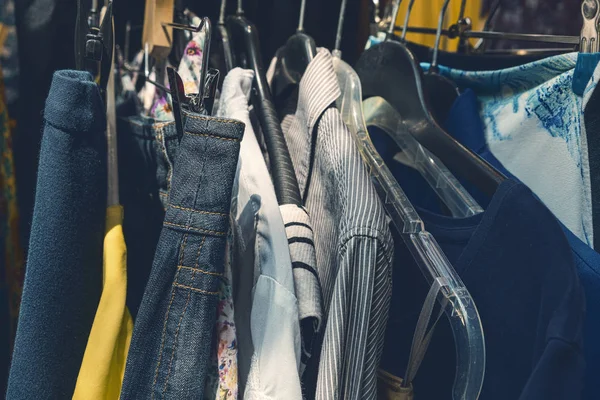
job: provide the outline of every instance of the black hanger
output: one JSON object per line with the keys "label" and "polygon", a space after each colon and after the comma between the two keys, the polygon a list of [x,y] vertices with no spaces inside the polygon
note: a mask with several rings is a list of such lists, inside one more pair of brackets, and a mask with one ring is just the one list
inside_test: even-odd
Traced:
{"label": "black hanger", "polygon": [[[430,69],[427,72],[424,77],[424,85],[429,96],[430,100],[430,108],[434,118],[440,125],[444,124],[453,105],[460,94],[458,86],[451,80],[439,74],[439,70],[437,65],[442,27],[447,9],[450,0],[446,0],[443,5],[439,15],[437,31],[434,47],[434,52]],[[464,11],[466,0],[462,0],[461,7],[461,15]],[[410,14],[411,10],[409,7],[408,13]],[[405,35],[403,30],[403,37]]]}
{"label": "black hanger", "polygon": [[[172,37],[173,43],[171,51],[169,54],[169,60],[171,65],[178,66],[180,63],[189,40],[184,30],[173,30]],[[184,0],[175,0],[174,7],[173,22],[179,24],[189,24],[190,22],[185,14],[185,9]]]}
{"label": "black hanger", "polygon": [[103,95],[105,94],[111,69],[113,68],[113,19],[112,8],[113,4],[112,0],[108,1],[106,5],[106,11],[101,21],[99,20],[100,10],[92,6],[93,2],[90,0],[78,0],[75,39],[75,50],[76,68],[79,70],[87,70],[93,75],[100,88]]}
{"label": "black hanger", "polygon": [[225,23],[226,0],[221,0],[219,19],[216,28],[216,43],[218,46],[218,52],[221,58],[218,62],[221,70],[228,72],[234,67],[234,57],[231,45],[230,36]]}
{"label": "black hanger", "polygon": [[299,84],[300,81],[308,65],[316,55],[316,45],[314,39],[303,32],[303,23],[305,11],[306,0],[302,0],[301,5],[299,23],[296,33],[289,38],[286,43],[281,49],[280,56],[275,71],[272,82],[273,93],[278,96],[290,86]]}
{"label": "black hanger", "polygon": [[230,34],[231,42],[237,65],[254,70],[255,76],[253,83],[252,102],[256,108],[267,148],[271,169],[270,169],[279,205],[288,204],[302,205],[302,203],[297,180],[289,152],[273,102],[262,62],[259,44],[258,33],[255,26],[243,16],[243,12],[238,5],[238,15],[227,17],[227,27]]}
{"label": "black hanger", "polygon": [[458,175],[464,177],[486,194],[492,196],[499,184],[506,179],[502,174],[477,155],[463,146],[440,127],[433,118],[426,93],[423,86],[423,73],[416,59],[406,46],[398,42],[392,41],[385,41],[365,51],[361,56],[355,68],[361,80],[364,98],[380,96],[394,106],[404,119],[404,124],[412,135],[424,146],[439,158],[447,167]]}

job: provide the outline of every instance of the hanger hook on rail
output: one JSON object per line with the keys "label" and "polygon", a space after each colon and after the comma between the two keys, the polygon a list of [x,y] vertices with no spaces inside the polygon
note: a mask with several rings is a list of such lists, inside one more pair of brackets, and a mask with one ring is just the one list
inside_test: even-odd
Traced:
{"label": "hanger hook on rail", "polygon": [[440,13],[439,16],[437,29],[431,65],[431,71],[436,71],[437,67],[439,48],[442,30],[443,24],[448,7],[450,0],[445,0]]}

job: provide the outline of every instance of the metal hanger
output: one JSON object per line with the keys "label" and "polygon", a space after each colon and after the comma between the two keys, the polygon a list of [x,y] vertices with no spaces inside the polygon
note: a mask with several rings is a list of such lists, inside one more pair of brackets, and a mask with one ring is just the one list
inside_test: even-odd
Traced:
{"label": "metal hanger", "polygon": [[184,129],[183,110],[206,115],[211,115],[220,74],[217,69],[209,68],[208,63],[210,55],[211,39],[211,22],[209,18],[203,17],[198,27],[193,27],[185,24],[171,23],[162,23],[165,25],[177,30],[183,30],[197,32],[204,31],[205,35],[204,45],[202,49],[202,63],[199,80],[199,89],[198,93],[190,94],[185,93],[184,85],[181,78],[175,69],[168,67],[167,72],[170,88],[173,112],[179,137],[183,136]]}
{"label": "metal hanger", "polygon": [[[468,39],[473,38],[492,40],[499,40],[497,39],[531,42],[536,42],[571,45],[576,48],[588,43],[592,43],[593,40],[598,41],[597,30],[597,23],[594,27],[593,22],[597,17],[597,11],[600,7],[600,0],[583,0],[582,5],[582,13],[584,20],[585,34],[578,36],[559,35],[529,34],[502,32],[496,32],[487,30],[481,31],[473,31],[469,29],[462,29],[455,24],[449,29],[441,31],[441,34],[451,39],[458,38]],[[411,32],[427,34],[437,34],[437,29],[421,27],[417,27],[403,26],[401,29]],[[498,1],[492,9],[495,14],[500,4]]]}
{"label": "metal hanger", "polygon": [[75,51],[76,69],[89,71],[94,77],[104,96],[106,90],[110,72],[113,67],[113,42],[114,44],[112,10],[113,2],[110,0],[106,3],[104,14],[100,22],[100,13],[97,0],[78,0],[75,39]]}
{"label": "metal hanger", "polygon": [[231,46],[231,42],[229,33],[225,24],[226,0],[221,0],[219,19],[217,25],[217,30],[216,30],[218,41],[222,50],[224,66],[227,73],[234,67],[234,59],[233,52]]}
{"label": "metal hanger", "polygon": [[254,70],[255,77],[253,82],[252,103],[256,109],[264,137],[269,157],[270,169],[277,198],[280,205],[288,204],[303,205],[296,176],[289,152],[275,108],[267,81],[260,51],[258,33],[255,26],[243,16],[242,0],[238,0],[237,15],[228,17],[226,21],[237,65]]}
{"label": "metal hanger", "polygon": [[404,118],[408,130],[422,145],[434,154],[454,173],[465,178],[487,195],[492,196],[499,185],[505,178],[502,174],[476,154],[462,145],[441,128],[432,116],[429,99],[423,84],[423,73],[415,57],[405,44],[389,39],[394,28],[390,27],[388,39],[364,52],[355,67],[362,83],[364,97],[380,96],[389,102]]}
{"label": "metal hanger", "polygon": [[417,371],[432,336],[433,328],[427,329],[436,299],[448,319],[455,339],[457,359],[457,368],[453,391],[453,399],[477,399],[482,387],[485,368],[485,345],[482,324],[474,302],[467,289],[431,234],[426,231],[423,222],[373,145],[368,135],[362,108],[362,96],[361,81],[355,71],[341,59],[339,44],[343,22],[346,0],[343,0],[340,15],[333,60],[334,67],[342,94],[336,103],[342,117],[354,138],[359,151],[389,215],[405,244],[410,251],[431,288],[425,300],[416,328],[408,366],[403,382],[404,387],[410,385]]}
{"label": "metal hanger", "polygon": [[297,85],[300,81],[308,65],[316,55],[316,45],[314,39],[308,35],[304,33],[304,18],[305,14],[306,0],[302,0],[301,3],[299,20],[297,29],[295,34],[290,37],[282,48],[273,78],[271,86],[274,94],[278,96],[292,85]]}

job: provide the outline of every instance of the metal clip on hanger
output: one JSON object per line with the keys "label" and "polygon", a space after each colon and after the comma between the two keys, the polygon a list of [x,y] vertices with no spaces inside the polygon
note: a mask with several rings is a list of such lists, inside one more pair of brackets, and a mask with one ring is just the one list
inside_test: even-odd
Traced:
{"label": "metal clip on hanger", "polygon": [[177,129],[180,139],[183,134],[184,123],[182,111],[185,109],[195,113],[210,115],[214,104],[214,99],[220,75],[219,71],[208,67],[211,41],[211,20],[205,16],[198,27],[192,27],[184,24],[170,23],[163,23],[164,26],[168,26],[174,29],[184,30],[196,32],[205,31],[205,36],[204,45],[202,51],[202,60],[201,73],[199,79],[199,90],[197,94],[193,94],[187,95],[181,78],[175,69],[168,67],[167,72],[172,100],[173,111]]}
{"label": "metal clip on hanger", "polygon": [[112,0],[107,2],[102,20],[99,23],[98,0],[94,0],[89,8],[90,2],[83,0],[78,0],[78,5],[75,38],[75,50],[76,68],[79,70],[87,70],[93,75],[100,88],[104,97],[111,69],[113,68],[113,47],[114,39],[113,35]]}
{"label": "metal clip on hanger", "polygon": [[599,51],[599,45],[600,35],[598,31],[600,20],[600,0],[584,0],[582,3],[581,10],[583,18],[583,25],[580,37],[580,53],[595,53]]}
{"label": "metal clip on hanger", "polygon": [[[430,334],[424,334],[435,298],[449,321],[454,336],[457,356],[453,398],[464,400],[477,399],[482,387],[485,368],[485,345],[482,324],[475,305],[467,289],[431,234],[426,231],[423,222],[373,145],[368,135],[362,108],[363,97],[360,79],[356,72],[339,57],[338,45],[335,46],[333,62],[342,93],[337,102],[337,106],[355,141],[389,215],[407,247],[410,251],[426,279],[431,285],[431,289],[426,299],[415,333],[415,339],[410,359],[418,362],[409,364],[403,385],[409,385],[416,374],[419,359],[425,354]],[[376,76],[381,68],[371,69],[366,65],[367,73]],[[397,16],[399,1],[396,1],[394,16]],[[342,1],[341,15],[344,11],[346,0]],[[341,35],[342,22],[338,27],[338,36]],[[398,71],[392,70],[386,75],[393,75]],[[402,92],[402,88],[394,87],[391,89]],[[388,77],[382,76],[382,81]]]}
{"label": "metal clip on hanger", "polygon": [[238,6],[237,15],[227,17],[227,25],[230,35],[237,64],[242,67],[252,69],[255,75],[253,83],[252,102],[256,110],[262,129],[269,157],[270,169],[277,198],[280,205],[291,204],[302,205],[302,199],[290,155],[272,99],[261,58],[258,34],[255,26],[243,16],[242,0],[238,0]]}

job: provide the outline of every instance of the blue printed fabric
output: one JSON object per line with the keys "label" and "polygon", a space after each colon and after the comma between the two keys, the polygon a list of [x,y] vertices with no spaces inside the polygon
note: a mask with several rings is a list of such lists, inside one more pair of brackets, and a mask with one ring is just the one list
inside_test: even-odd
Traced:
{"label": "blue printed fabric", "polygon": [[[597,68],[587,85],[582,97],[573,93],[572,84],[577,57],[576,52],[548,58],[521,66],[495,71],[464,71],[440,66],[440,73],[454,80],[462,89],[469,88],[475,92],[480,103],[480,111],[485,127],[485,138],[491,152],[509,171],[530,188],[561,221],[572,232],[589,246],[593,246],[592,210],[590,174],[584,119],[584,109],[598,81],[600,73]],[[428,68],[428,64],[422,64],[423,68]]]}

